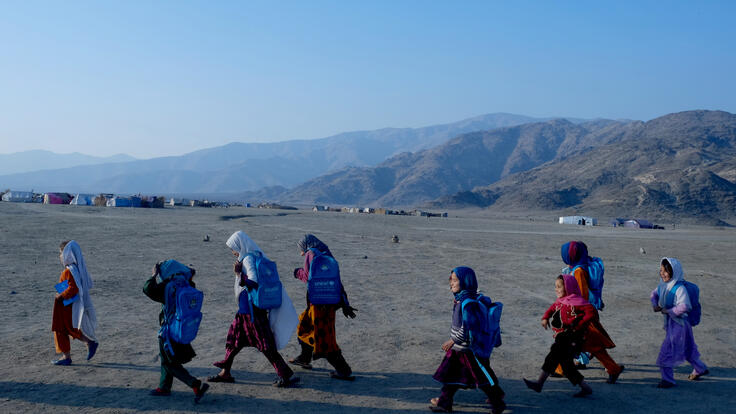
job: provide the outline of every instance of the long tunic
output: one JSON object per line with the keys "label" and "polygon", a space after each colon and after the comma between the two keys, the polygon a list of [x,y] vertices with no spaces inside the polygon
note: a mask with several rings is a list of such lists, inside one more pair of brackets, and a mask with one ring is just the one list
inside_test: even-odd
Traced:
{"label": "long tunic", "polygon": [[67,281],[69,285],[67,289],[61,293],[61,298],[55,300],[53,308],[52,319],[52,325],[51,330],[60,335],[68,335],[79,340],[82,336],[82,331],[73,327],[72,318],[72,303],[65,307],[63,300],[72,298],[77,295],[79,291],[71,271],[66,267],[61,274],[59,279],[59,283]]}
{"label": "long tunic", "polygon": [[[697,361],[701,357],[693,335],[692,327],[688,321],[686,316],[691,307],[689,299],[687,295],[687,289],[683,286],[679,286],[675,296],[675,300],[672,308],[667,309],[667,314],[664,315],[664,328],[666,333],[656,364],[661,367],[674,367],[685,361]],[[651,294],[650,298],[653,306],[658,306],[660,299],[656,288]]]}

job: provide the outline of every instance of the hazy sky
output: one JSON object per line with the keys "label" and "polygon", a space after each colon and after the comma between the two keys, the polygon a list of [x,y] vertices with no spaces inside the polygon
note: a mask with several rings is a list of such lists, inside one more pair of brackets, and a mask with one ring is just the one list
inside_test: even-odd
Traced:
{"label": "hazy sky", "polygon": [[454,2],[424,1],[265,1],[17,1],[0,2],[0,154],[35,149],[103,155],[125,153],[139,157],[181,154],[234,141],[257,142],[318,138],[345,131],[394,127],[416,127],[444,123],[491,112],[507,112],[535,116],[554,116],[624,118],[647,120],[668,113],[692,109],[718,109],[736,113],[736,1],[648,1],[572,2],[552,1]]}

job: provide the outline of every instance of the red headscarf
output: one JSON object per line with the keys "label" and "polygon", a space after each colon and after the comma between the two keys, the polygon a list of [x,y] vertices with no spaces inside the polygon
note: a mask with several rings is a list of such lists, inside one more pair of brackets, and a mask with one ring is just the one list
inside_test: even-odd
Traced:
{"label": "red headscarf", "polygon": [[566,293],[566,296],[557,299],[555,303],[559,303],[568,305],[573,306],[583,306],[589,304],[589,302],[581,296],[580,288],[574,276],[570,275],[563,275],[563,280]]}

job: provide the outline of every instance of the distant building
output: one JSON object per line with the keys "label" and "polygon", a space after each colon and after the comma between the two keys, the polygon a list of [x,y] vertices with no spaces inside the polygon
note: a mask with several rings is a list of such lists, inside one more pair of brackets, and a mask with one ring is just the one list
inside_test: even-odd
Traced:
{"label": "distant building", "polygon": [[574,215],[576,216],[563,216],[559,217],[559,224],[585,225],[592,226],[597,226],[598,222],[597,218],[586,216]]}
{"label": "distant building", "polygon": [[33,202],[34,195],[32,192],[20,191],[9,191],[2,194],[2,201],[11,202],[22,202],[29,203]]}
{"label": "distant building", "polygon": [[629,220],[624,221],[623,226],[627,228],[634,228],[653,229],[654,227],[653,223],[647,220],[641,219],[629,219]]}

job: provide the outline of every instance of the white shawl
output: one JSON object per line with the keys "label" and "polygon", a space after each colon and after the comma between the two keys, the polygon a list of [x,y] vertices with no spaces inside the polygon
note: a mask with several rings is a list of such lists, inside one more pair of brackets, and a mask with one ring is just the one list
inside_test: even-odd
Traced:
{"label": "white shawl", "polygon": [[[249,253],[260,252],[265,258],[266,256],[259,247],[247,234],[242,231],[237,231],[227,240],[226,245],[232,250],[238,252],[238,261],[243,262],[243,268],[242,272],[251,280],[257,283],[258,281],[255,266],[255,262]],[[247,288],[244,286],[240,286],[240,276],[236,274],[234,284],[234,291],[236,300],[239,299],[241,292]]]}
{"label": "white shawl", "polygon": [[72,321],[73,327],[80,329],[87,338],[93,341],[98,342],[95,333],[97,323],[95,310],[91,299],[90,292],[94,285],[92,280],[88,272],[80,247],[76,241],[71,240],[65,247],[62,253],[62,257],[63,263],[71,272],[78,289],[78,299],[72,305]]}

